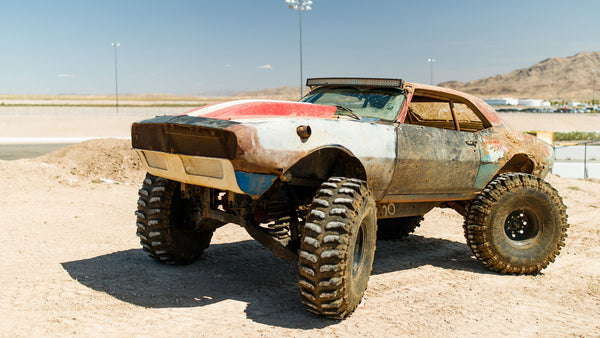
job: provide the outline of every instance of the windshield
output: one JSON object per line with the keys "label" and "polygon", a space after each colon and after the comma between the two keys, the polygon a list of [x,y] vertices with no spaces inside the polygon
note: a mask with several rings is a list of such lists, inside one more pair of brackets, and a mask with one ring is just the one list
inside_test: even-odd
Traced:
{"label": "windshield", "polygon": [[300,100],[302,102],[339,107],[335,115],[345,115],[374,118],[390,121],[395,121],[404,102],[405,96],[403,90],[392,88],[373,88],[339,87],[335,88],[327,87],[323,87],[315,90]]}

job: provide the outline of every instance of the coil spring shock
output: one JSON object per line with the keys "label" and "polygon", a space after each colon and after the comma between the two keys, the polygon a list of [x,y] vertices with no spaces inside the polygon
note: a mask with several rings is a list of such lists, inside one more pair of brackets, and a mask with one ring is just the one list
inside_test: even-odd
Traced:
{"label": "coil spring shock", "polygon": [[293,213],[288,202],[286,201],[272,201],[267,203],[266,207],[267,209],[268,219],[273,220],[268,225],[268,230],[271,235],[277,238],[282,239],[289,238],[291,235],[290,230],[290,226],[291,216]]}

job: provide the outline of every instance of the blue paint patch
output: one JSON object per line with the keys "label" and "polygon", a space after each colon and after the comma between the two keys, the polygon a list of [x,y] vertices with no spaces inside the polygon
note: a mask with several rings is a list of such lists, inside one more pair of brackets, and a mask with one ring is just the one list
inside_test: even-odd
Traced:
{"label": "blue paint patch", "polygon": [[363,122],[369,123],[373,123],[379,120],[378,118],[364,117],[360,117],[360,121]]}
{"label": "blue paint patch", "polygon": [[485,186],[498,171],[500,169],[500,165],[496,163],[489,163],[485,164],[483,162],[479,169],[476,180],[474,186],[477,189],[483,189]]}
{"label": "blue paint patch", "polygon": [[250,195],[259,196],[271,187],[273,183],[277,176],[264,174],[248,173],[239,171],[235,171],[236,178],[238,185],[242,191]]}

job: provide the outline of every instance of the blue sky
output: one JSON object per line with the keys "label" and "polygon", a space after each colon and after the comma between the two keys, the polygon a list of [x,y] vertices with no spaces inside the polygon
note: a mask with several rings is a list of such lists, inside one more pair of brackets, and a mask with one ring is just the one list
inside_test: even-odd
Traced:
{"label": "blue sky", "polygon": [[[167,93],[192,95],[299,85],[299,51],[298,12],[287,8],[285,0],[169,0],[38,0],[0,0],[0,94],[114,94],[114,52],[111,42],[119,42],[118,53],[119,93]],[[564,57],[583,51],[600,51],[600,1],[458,0],[454,1],[354,0],[313,0],[313,9],[303,14],[304,77],[323,76],[351,76],[400,77],[413,82],[430,83],[430,69],[426,58],[434,57],[434,83],[452,80],[468,81],[503,73],[532,65],[549,57]]]}

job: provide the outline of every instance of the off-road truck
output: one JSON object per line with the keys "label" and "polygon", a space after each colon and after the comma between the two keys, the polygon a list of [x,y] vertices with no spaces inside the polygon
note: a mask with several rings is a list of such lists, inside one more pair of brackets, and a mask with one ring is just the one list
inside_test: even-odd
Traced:
{"label": "off-road truck", "polygon": [[556,190],[544,180],[553,165],[553,151],[550,145],[529,135],[509,130],[490,106],[476,97],[450,89],[406,82],[398,79],[340,78],[316,78],[306,80],[312,91],[298,102],[263,100],[241,100],[205,106],[180,115],[155,117],[132,124],[132,144],[148,173],[139,192],[137,215],[137,232],[144,250],[155,259],[168,264],[188,264],[199,258],[209,245],[215,229],[229,223],[237,224],[280,258],[298,261],[298,284],[301,300],[309,311],[329,317],[342,318],[351,313],[362,299],[371,271],[377,239],[395,239],[405,237],[417,227],[425,214],[435,207],[451,208],[463,215],[466,241],[476,258],[495,271],[510,274],[536,274],[554,260],[564,243],[568,226],[565,206]]}

